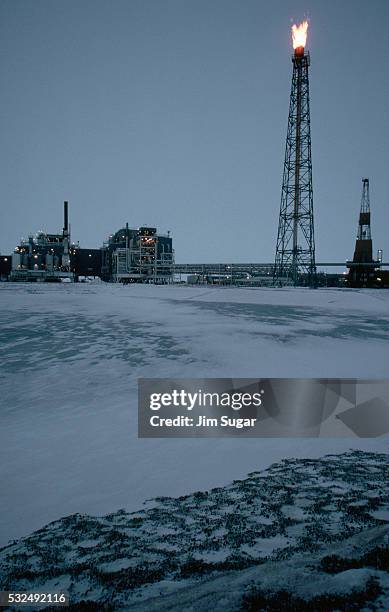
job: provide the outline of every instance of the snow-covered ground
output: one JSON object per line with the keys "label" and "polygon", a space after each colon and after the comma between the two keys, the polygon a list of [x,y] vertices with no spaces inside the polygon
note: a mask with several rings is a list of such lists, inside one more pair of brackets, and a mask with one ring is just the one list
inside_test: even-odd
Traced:
{"label": "snow-covered ground", "polygon": [[101,517],[73,515],[53,522],[30,536],[0,550],[0,582],[5,590],[53,592],[68,591],[73,610],[79,610],[81,602],[92,601],[99,610],[173,611],[192,610],[196,612],[236,610],[254,610],[388,610],[389,601],[389,575],[387,571],[389,543],[387,472],[389,468],[388,454],[353,451],[317,459],[286,460],[228,485],[175,498],[165,497],[156,499],[140,512],[128,513],[123,510]]}
{"label": "snow-covered ground", "polygon": [[346,290],[199,288],[187,287],[122,286],[98,284],[28,285],[5,283],[0,285],[1,410],[0,415],[0,545],[38,529],[46,523],[72,513],[104,514],[124,508],[130,511],[138,510],[145,499],[163,495],[175,496],[226,484],[285,457],[316,457],[353,448],[387,452],[387,440],[329,439],[137,439],[137,377],[340,377],[387,378],[389,357],[389,291]]}

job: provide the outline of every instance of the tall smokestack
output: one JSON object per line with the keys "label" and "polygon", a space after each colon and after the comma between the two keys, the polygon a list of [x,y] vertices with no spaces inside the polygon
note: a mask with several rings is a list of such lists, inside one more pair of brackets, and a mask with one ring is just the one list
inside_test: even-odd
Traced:
{"label": "tall smokestack", "polygon": [[63,229],[64,235],[68,233],[68,201],[64,201],[64,227]]}

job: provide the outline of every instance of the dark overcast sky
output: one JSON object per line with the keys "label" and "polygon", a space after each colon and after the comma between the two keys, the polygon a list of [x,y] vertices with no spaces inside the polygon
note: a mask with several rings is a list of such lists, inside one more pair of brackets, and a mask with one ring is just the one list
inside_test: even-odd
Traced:
{"label": "dark overcast sky", "polygon": [[291,21],[310,18],[308,45],[311,55],[310,79],[315,223],[317,261],[352,258],[361,193],[361,177],[370,177],[374,250],[384,248],[384,259],[389,260],[389,117],[389,0],[292,1],[288,0],[0,0],[0,200],[1,204],[0,252],[11,252],[20,237],[39,230],[56,231],[62,227],[62,201],[69,199],[73,239],[88,247],[96,247],[127,220],[133,228],[145,223],[173,233],[177,262],[212,261],[273,261],[277,229],[292,66],[290,32]]}

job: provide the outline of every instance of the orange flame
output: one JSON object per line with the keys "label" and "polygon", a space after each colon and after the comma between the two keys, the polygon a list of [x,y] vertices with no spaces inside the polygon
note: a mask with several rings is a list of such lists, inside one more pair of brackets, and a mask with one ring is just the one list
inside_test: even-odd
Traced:
{"label": "orange flame", "polygon": [[308,26],[308,23],[305,19],[298,27],[295,23],[292,27],[292,31],[293,47],[295,49],[301,47],[305,47],[306,43]]}

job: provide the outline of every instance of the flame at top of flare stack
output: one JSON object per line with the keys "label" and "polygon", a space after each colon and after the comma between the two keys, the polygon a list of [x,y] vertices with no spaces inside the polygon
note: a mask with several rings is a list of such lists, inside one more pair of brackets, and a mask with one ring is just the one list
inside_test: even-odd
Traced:
{"label": "flame at top of flare stack", "polygon": [[304,56],[304,50],[306,45],[308,26],[308,21],[305,20],[299,25],[294,24],[292,27],[292,38],[294,51],[296,56]]}

